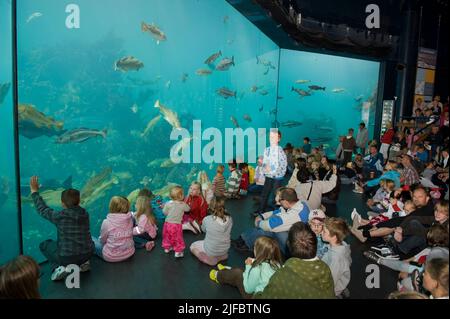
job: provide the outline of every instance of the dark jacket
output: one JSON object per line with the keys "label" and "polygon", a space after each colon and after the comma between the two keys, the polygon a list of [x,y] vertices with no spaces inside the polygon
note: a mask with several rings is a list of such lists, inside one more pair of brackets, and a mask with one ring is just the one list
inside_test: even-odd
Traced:
{"label": "dark jacket", "polygon": [[429,228],[433,223],[435,219],[434,216],[434,206],[431,199],[430,199],[427,205],[423,207],[417,209],[407,216],[404,219],[400,225],[403,232],[403,236],[412,236],[410,235],[426,236],[426,229],[416,227],[417,223],[413,223],[412,221],[417,221],[426,228]]}
{"label": "dark jacket", "polygon": [[54,224],[57,228],[57,254],[64,257],[71,256],[76,256],[94,253],[94,244],[91,237],[90,228],[89,215],[85,209],[79,206],[66,209],[58,212],[48,207],[38,192],[32,194],[32,198],[37,211],[40,215]]}

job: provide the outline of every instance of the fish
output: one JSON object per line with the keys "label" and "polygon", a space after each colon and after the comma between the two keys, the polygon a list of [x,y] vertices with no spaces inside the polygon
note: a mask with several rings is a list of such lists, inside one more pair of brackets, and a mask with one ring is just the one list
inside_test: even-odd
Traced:
{"label": "fish", "polygon": [[[39,191],[41,192],[47,190],[64,189],[68,189],[72,188],[72,176],[69,176],[62,182],[56,179],[49,179],[39,180]],[[21,178],[20,181],[21,194],[29,194],[30,192],[30,178]]]}
{"label": "fish", "polygon": [[217,88],[216,93],[226,99],[227,99],[234,96],[236,98],[237,91],[234,91],[234,92],[229,89],[225,87],[223,87],[218,89]]}
{"label": "fish", "polygon": [[32,20],[42,16],[44,15],[40,12],[35,12],[31,14],[28,18],[26,22],[27,23],[31,22]]}
{"label": "fish", "polygon": [[232,55],[231,59],[227,58],[222,59],[216,67],[215,69],[221,71],[225,71],[229,69],[232,65],[235,66],[234,58]]}
{"label": "fish", "polygon": [[345,89],[343,88],[335,88],[331,91],[334,93],[341,93],[345,91]]}
{"label": "fish", "polygon": [[292,86],[291,91],[294,91],[300,95],[300,97],[303,97],[310,96],[312,95],[308,92],[301,89],[295,88],[293,87]]}
{"label": "fish", "polygon": [[36,106],[29,104],[18,104],[18,111],[19,134],[30,139],[31,139],[45,135],[46,136],[58,136],[62,134],[66,131],[63,127],[65,122],[55,120],[51,117],[46,116],[45,114],[37,110]]}
{"label": "fish", "polygon": [[132,104],[134,105],[130,108],[133,113],[136,114],[139,110],[138,106],[135,102],[135,104]]}
{"label": "fish", "polygon": [[127,197],[127,198],[130,203],[130,205],[133,205],[135,203],[138,196],[141,190],[141,189],[138,188],[138,189],[133,190]]}
{"label": "fish", "polygon": [[125,179],[132,179],[133,177],[133,175],[129,172],[126,171],[122,172],[118,172],[114,173],[114,177],[115,176],[120,179],[122,180]]}
{"label": "fish", "polygon": [[325,91],[326,89],[326,87],[321,87],[316,85],[312,85],[307,87],[311,90],[317,90],[315,91],[321,90]]}
{"label": "fish", "polygon": [[205,64],[209,65],[214,63],[217,59],[219,57],[223,54],[222,53],[220,50],[216,53],[214,53],[205,60],[204,64]]}
{"label": "fish", "polygon": [[139,61],[139,60],[132,56],[127,56],[117,60],[114,64],[114,70],[116,71],[120,70],[122,72],[126,72],[134,70],[135,71],[139,71],[142,67],[143,69],[144,65],[143,62]]}
{"label": "fish", "polygon": [[236,128],[239,128],[240,127],[237,120],[234,116],[230,116],[230,119],[233,124]]}
{"label": "fish", "polygon": [[243,115],[243,119],[249,122],[252,122],[252,118],[249,116],[251,115],[245,114]]}
{"label": "fish", "polygon": [[295,83],[300,84],[304,84],[312,82],[310,80],[306,80],[300,79],[301,80],[296,80]]}
{"label": "fish", "polygon": [[174,186],[180,186],[180,185],[173,183],[168,183],[168,185],[164,186],[165,187],[159,189],[154,192],[155,195],[158,195],[165,198],[169,197],[170,191]]}
{"label": "fish", "polygon": [[266,90],[262,90],[258,92],[260,93],[259,94],[264,96],[270,93]]}
{"label": "fish", "polygon": [[332,132],[335,130],[331,127],[323,126],[315,126],[315,129],[318,130],[328,132]]}
{"label": "fish", "polygon": [[181,77],[181,82],[184,83],[188,80],[188,76],[190,76],[186,73],[183,73]]}
{"label": "fish", "polygon": [[262,59],[261,57],[256,56],[257,64],[260,64],[267,67],[272,69],[276,69],[276,68],[272,63],[271,61]]}
{"label": "fish", "polygon": [[281,126],[290,128],[300,126],[304,123],[298,122],[300,121],[291,120],[289,121],[283,122],[282,121]]}
{"label": "fish", "polygon": [[[62,188],[57,188],[59,189],[49,189],[44,191],[40,191],[39,194],[42,198],[44,201],[46,205],[53,207],[62,207],[61,198],[61,193],[66,189]],[[22,203],[27,203],[34,206],[34,202],[30,193],[30,195],[25,197],[23,196],[21,197]]]}
{"label": "fish", "polygon": [[206,76],[211,74],[212,72],[211,70],[207,69],[198,69],[197,71],[196,69],[196,74],[200,76]]}
{"label": "fish", "polygon": [[152,24],[148,24],[144,22],[142,22],[141,25],[141,31],[143,32],[147,32],[156,40],[158,45],[159,45],[161,41],[166,41],[167,39],[166,35],[153,23]]}
{"label": "fish", "polygon": [[159,100],[157,100],[154,105],[154,107],[159,109],[164,118],[173,128],[177,129],[181,129],[181,125],[177,113],[168,108],[161,104]]}
{"label": "fish", "polygon": [[121,156],[123,155],[119,155],[117,156],[110,157],[106,160],[109,162],[114,163],[113,165],[121,165],[125,164],[126,165],[130,165],[137,166],[137,162],[127,157]]}
{"label": "fish", "polygon": [[152,178],[148,177],[149,176],[144,176],[140,182],[139,183],[145,187],[152,181]]}
{"label": "fish", "polygon": [[75,129],[67,131],[56,139],[55,143],[57,144],[80,143],[87,141],[88,139],[100,136],[104,138],[106,138],[107,134],[107,130],[105,129],[100,131],[98,130],[86,128],[77,128],[79,129]]}
{"label": "fish", "polygon": [[258,112],[262,112],[264,108],[264,107],[265,106],[261,105],[258,110],[260,111]]}
{"label": "fish", "polygon": [[160,164],[160,167],[163,168],[170,168],[178,164],[174,163],[170,158],[168,159],[167,159]]}
{"label": "fish", "polygon": [[159,121],[160,120],[162,116],[160,115],[158,115],[151,120],[149,122],[147,125],[146,129],[144,131],[141,135],[141,137],[144,137],[148,135],[153,129]]}
{"label": "fish", "polygon": [[97,174],[94,173],[89,179],[83,187],[81,191],[81,204],[85,205],[89,205],[105,195],[107,190],[108,190],[114,185],[119,183],[119,179],[112,174],[112,167],[107,167]]}
{"label": "fish", "polygon": [[9,82],[1,84],[0,85],[0,104],[2,104],[5,98],[8,93],[11,86],[11,83]]}
{"label": "fish", "polygon": [[163,163],[165,159],[161,158],[157,158],[159,159],[155,159],[151,161],[147,164],[147,166],[152,168],[159,167]]}

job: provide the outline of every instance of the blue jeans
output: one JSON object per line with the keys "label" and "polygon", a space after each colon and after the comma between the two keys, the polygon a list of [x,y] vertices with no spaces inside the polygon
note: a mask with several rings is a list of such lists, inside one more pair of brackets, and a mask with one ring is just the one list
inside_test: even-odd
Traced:
{"label": "blue jeans", "polygon": [[98,238],[92,237],[93,243],[94,241],[95,249],[95,254],[101,258],[103,259],[103,257],[102,250],[104,245],[102,244]]}
{"label": "blue jeans", "polygon": [[286,244],[288,236],[288,231],[284,232],[271,232],[265,231],[259,228],[253,228],[248,230],[241,234],[241,237],[249,248],[253,251],[254,244],[257,238],[264,236],[272,238],[278,241],[281,252],[286,256],[287,248]]}
{"label": "blue jeans", "polygon": [[258,210],[260,212],[265,212],[267,207],[267,203],[269,200],[269,206],[271,206],[276,202],[274,201],[275,195],[275,191],[280,187],[283,180],[284,179],[278,179],[267,177],[266,176],[261,196],[260,204]]}

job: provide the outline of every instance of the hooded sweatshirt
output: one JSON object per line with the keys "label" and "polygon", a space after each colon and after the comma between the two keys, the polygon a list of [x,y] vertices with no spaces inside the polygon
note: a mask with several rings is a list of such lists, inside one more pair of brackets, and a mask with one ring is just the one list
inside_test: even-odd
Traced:
{"label": "hooded sweatshirt", "polygon": [[107,217],[103,222],[101,227],[100,242],[104,245],[102,252],[104,260],[111,262],[117,262],[122,261],[130,257],[134,254],[135,250],[133,238],[133,222],[131,213],[129,212],[125,214],[108,214]]}
{"label": "hooded sweatshirt", "polygon": [[206,234],[204,241],[204,247],[205,251],[208,256],[223,256],[227,254],[230,247],[230,235],[233,223],[231,216],[227,216],[226,221],[222,221],[224,220],[211,215],[207,215],[203,220],[201,227]]}
{"label": "hooded sweatshirt", "polygon": [[322,260],[324,262],[328,265],[331,271],[334,283],[335,296],[339,296],[347,286],[349,284],[351,275],[350,270],[350,266],[352,261],[351,257],[351,253],[350,246],[346,242],[342,242],[342,244],[337,246],[329,246],[327,252],[323,255]]}

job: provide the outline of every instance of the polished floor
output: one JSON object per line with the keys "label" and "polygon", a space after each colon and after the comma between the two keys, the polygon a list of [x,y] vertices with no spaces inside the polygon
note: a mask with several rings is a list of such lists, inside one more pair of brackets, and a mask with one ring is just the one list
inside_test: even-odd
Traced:
{"label": "polished floor", "polygon": [[[176,260],[172,254],[165,254],[161,247],[160,236],[153,251],[138,250],[133,258],[127,261],[115,264],[107,263],[95,257],[91,260],[91,272],[81,274],[80,288],[68,289],[63,282],[50,282],[50,270],[47,264],[42,264],[41,293],[43,298],[75,298],[92,299],[115,298],[138,299],[148,298],[157,299],[196,299],[200,298],[217,299],[236,299],[241,298],[236,288],[227,286],[221,286],[209,280],[209,272],[211,267],[201,263],[186,249],[184,258]],[[368,262],[361,253],[366,249],[367,244],[362,244],[350,235],[346,240],[351,245],[353,262],[351,268],[352,276],[349,286],[350,298],[359,299],[375,299],[386,298],[388,294],[396,289],[396,283],[397,273],[380,266],[380,287],[370,289],[366,288],[366,268]],[[231,238],[236,238],[239,234],[252,225],[253,220],[248,213],[254,210],[252,197],[244,199],[228,201],[227,207],[233,218],[234,224]],[[351,210],[355,207],[361,212],[365,211],[362,195],[353,193],[350,186],[343,186],[338,204],[334,206],[327,206],[327,215],[332,216],[338,216],[350,221]],[[238,252],[231,248],[228,261],[224,264],[235,267],[243,267],[244,261],[248,254]],[[190,232],[185,232],[185,240],[187,248],[192,242],[202,239],[201,235],[195,235]]]}

